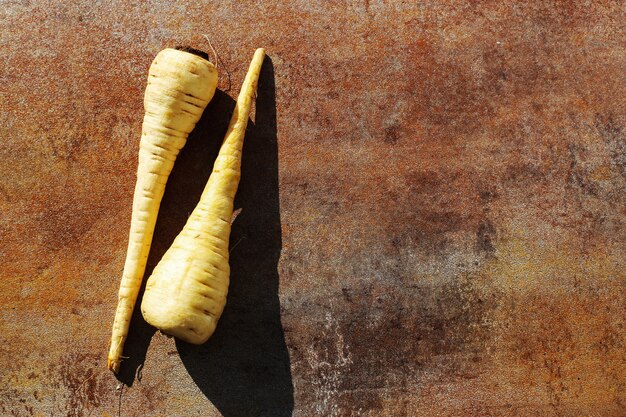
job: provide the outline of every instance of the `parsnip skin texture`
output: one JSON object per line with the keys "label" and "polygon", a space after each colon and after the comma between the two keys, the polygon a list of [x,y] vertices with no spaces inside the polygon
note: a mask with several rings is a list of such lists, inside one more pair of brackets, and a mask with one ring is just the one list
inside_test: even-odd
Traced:
{"label": "parsnip skin texture", "polygon": [[118,371],[122,355],[124,342],[127,336],[131,317],[143,279],[157,216],[167,180],[179,152],[186,142],[188,136],[200,118],[206,106],[213,96],[217,85],[217,70],[210,62],[194,54],[174,49],[165,49],[156,56],[149,69],[148,81],[144,97],[144,115],[137,173],[137,179],[132,208],[132,216],[127,254],[120,286],[117,306],[108,358],[108,367],[114,372]]}
{"label": "parsnip skin texture", "polygon": [[241,158],[244,136],[265,53],[263,49],[258,49],[255,53],[237,101],[226,135],[214,164],[213,170],[199,202],[182,230],[148,279],[141,308],[145,320],[165,333],[194,344],[202,344],[212,335],[226,303],[229,281],[229,241],[234,200],[241,173]]}

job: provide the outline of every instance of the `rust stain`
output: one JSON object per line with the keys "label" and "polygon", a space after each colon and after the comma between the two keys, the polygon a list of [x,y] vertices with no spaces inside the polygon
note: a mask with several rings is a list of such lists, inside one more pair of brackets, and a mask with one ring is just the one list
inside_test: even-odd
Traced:
{"label": "rust stain", "polygon": [[[622,28],[623,13],[617,2],[542,2],[356,2],[323,6],[305,2],[257,2],[249,5],[159,2],[131,5],[79,1],[68,5],[28,1],[7,3],[0,13],[0,30],[5,36],[0,76],[5,86],[0,113],[0,178],[0,272],[5,290],[0,295],[0,413],[4,415],[263,415],[387,416],[476,415],[624,415],[624,216],[626,165]],[[250,334],[231,334],[225,327],[214,342],[194,353],[134,322],[134,356],[146,358],[131,387],[116,391],[117,381],[105,370],[104,361],[128,232],[147,67],[159,49],[183,43],[208,51],[205,34],[220,53],[221,91],[183,153],[171,183],[177,187],[164,202],[153,258],[164,251],[198,198],[253,49],[263,45],[272,58],[273,74],[265,73],[268,90],[275,86],[275,108],[262,92],[247,140],[248,157],[239,201],[244,209],[237,218],[236,280],[226,324]],[[225,367],[230,371],[219,381],[204,381],[202,375],[214,377]],[[224,360],[215,365],[204,351]]]}

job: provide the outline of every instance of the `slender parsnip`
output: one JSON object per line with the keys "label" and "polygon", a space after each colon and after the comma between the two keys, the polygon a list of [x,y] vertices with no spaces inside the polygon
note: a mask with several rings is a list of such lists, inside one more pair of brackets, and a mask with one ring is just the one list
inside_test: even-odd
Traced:
{"label": "slender parsnip", "polygon": [[229,284],[229,240],[234,200],[240,179],[243,140],[265,53],[263,49],[257,49],[255,53],[238,98],[226,135],[214,164],[212,172],[198,204],[182,230],[148,279],[141,307],[145,320],[165,333],[195,344],[204,343],[213,333],[224,308]]}
{"label": "slender parsnip", "polygon": [[128,249],[119,291],[117,308],[113,325],[111,344],[108,356],[108,368],[115,372],[119,370],[123,349],[135,303],[142,283],[157,216],[167,180],[179,152],[186,142],[188,136],[200,118],[206,106],[213,96],[217,85],[217,70],[209,61],[193,53],[175,49],[165,49],[158,54],[150,66],[144,98],[145,113],[142,127],[136,185],[134,195]]}

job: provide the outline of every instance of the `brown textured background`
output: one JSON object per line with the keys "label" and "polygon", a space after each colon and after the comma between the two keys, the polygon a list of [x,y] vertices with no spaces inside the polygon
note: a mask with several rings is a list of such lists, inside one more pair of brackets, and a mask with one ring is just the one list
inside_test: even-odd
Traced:
{"label": "brown textured background", "polygon": [[[624,338],[625,77],[624,7],[619,1],[553,1],[524,3],[511,1],[337,2],[335,6],[312,5],[307,1],[272,3],[145,1],[135,7],[120,2],[61,2],[0,1],[0,278],[0,414],[24,416],[289,416],[402,416],[469,415],[626,416]],[[147,68],[159,49],[183,43],[209,50],[202,34],[209,35],[222,60],[220,90],[179,159],[165,196],[153,247],[152,266],[170,243],[199,196],[254,48],[262,46],[268,50],[254,123],[250,126],[238,205],[244,208],[233,232],[233,289],[218,334],[203,347],[193,348],[156,334],[135,316],[128,348],[131,355],[121,378],[132,386],[116,390],[117,382],[104,366],[127,238]]]}

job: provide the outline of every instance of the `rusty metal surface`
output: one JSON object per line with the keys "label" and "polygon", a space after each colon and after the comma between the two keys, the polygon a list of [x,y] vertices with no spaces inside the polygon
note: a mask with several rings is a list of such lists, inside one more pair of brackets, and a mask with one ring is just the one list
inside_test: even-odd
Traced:
{"label": "rusty metal surface", "polygon": [[[0,199],[0,414],[24,416],[296,416],[573,415],[614,416],[626,414],[624,350],[624,226],[625,146],[624,11],[618,1],[500,2],[342,2],[330,7],[299,2],[204,2],[90,2],[2,1],[0,9],[1,94]],[[128,232],[147,67],[161,48],[185,43],[208,51],[207,34],[221,57],[221,89],[176,164],[164,199],[150,261],[153,266],[181,227],[200,194],[254,47],[265,46],[271,59],[264,66],[255,119],[247,135],[243,177],[237,204],[243,208],[232,232],[232,290],[218,333],[203,347],[189,347],[156,333],[135,316],[122,379],[131,386],[116,390],[117,381],[104,367]]]}

